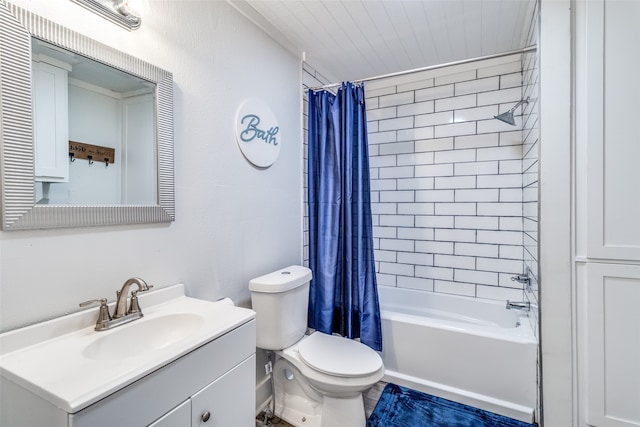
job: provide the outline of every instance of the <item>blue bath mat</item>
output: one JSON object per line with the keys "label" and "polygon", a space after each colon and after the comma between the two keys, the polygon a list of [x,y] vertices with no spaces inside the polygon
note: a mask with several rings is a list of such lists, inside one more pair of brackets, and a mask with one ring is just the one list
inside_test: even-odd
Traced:
{"label": "blue bath mat", "polygon": [[367,422],[367,427],[516,427],[533,427],[533,425],[476,408],[393,384],[389,383],[385,388],[373,412]]}

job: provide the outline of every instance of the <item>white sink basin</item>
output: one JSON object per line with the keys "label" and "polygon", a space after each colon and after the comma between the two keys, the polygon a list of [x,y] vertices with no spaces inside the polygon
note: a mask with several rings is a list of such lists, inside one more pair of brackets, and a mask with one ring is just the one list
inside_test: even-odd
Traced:
{"label": "white sink basin", "polygon": [[156,351],[186,339],[192,334],[198,331],[204,324],[204,317],[189,313],[166,314],[152,319],[143,317],[130,323],[99,334],[104,334],[88,345],[82,353],[85,358],[97,360],[122,359],[136,357],[145,352]]}
{"label": "white sink basin", "polygon": [[214,302],[185,297],[183,285],[176,285],[138,295],[144,317],[99,333],[93,329],[99,312],[97,308],[76,313],[16,330],[0,334],[0,375],[39,396],[58,408],[72,414],[79,411],[168,364],[201,346],[254,319],[255,311],[235,306],[229,301]]}

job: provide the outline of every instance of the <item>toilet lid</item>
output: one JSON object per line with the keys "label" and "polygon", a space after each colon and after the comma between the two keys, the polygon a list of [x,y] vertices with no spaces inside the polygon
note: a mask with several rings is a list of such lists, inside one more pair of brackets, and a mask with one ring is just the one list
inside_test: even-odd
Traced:
{"label": "toilet lid", "polygon": [[315,332],[299,343],[298,350],[301,360],[311,368],[330,375],[346,377],[357,377],[369,375],[379,370],[382,366],[382,360],[376,352],[367,346],[351,339]]}

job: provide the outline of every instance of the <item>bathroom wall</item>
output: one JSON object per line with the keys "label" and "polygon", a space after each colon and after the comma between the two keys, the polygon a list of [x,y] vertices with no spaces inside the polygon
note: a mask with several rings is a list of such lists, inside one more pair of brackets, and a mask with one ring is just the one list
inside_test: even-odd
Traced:
{"label": "bathroom wall", "polygon": [[[538,177],[539,173],[539,146],[538,95],[539,91],[538,82],[539,73],[538,60],[539,56],[537,50],[525,54],[522,59],[523,79],[523,99],[529,97],[530,101],[524,108],[523,117],[523,243],[525,267],[531,271],[531,292],[526,292],[526,298],[536,305],[536,309],[531,311],[531,317],[536,335],[538,337],[538,312],[537,308],[539,287],[538,278],[539,274],[538,267],[538,225],[539,209],[538,205],[539,195]],[[536,2],[535,10],[530,23],[527,40],[527,46],[538,45],[538,28],[539,6]]]}
{"label": "bathroom wall", "polygon": [[[523,79],[523,99],[529,97],[530,101],[525,107],[523,113],[523,250],[525,269],[529,268],[530,274],[531,292],[525,292],[525,298],[532,303],[532,309],[529,313],[529,319],[536,337],[540,342],[539,325],[539,266],[538,262],[539,256],[539,203],[539,116],[538,111],[539,79],[538,52],[534,51],[525,54],[522,59]],[[536,1],[534,12],[528,29],[526,46],[538,45],[539,3]],[[537,387],[537,402],[535,418],[541,420],[541,387]],[[538,379],[542,377],[542,369],[540,357],[538,357],[537,362]]]}
{"label": "bathroom wall", "polygon": [[[188,295],[213,300],[227,295],[241,305],[249,305],[248,279],[282,267],[302,262],[302,207],[301,82],[300,59],[280,46],[226,2],[198,0],[184,2],[153,0],[140,30],[129,32],[68,1],[16,0],[16,4],[174,73],[174,103],[176,221],[170,224],[0,232],[0,330],[4,331],[78,310],[78,302],[101,297],[115,299],[115,292],[128,277],[139,276],[157,288],[181,282],[186,284]],[[247,97],[262,98],[278,117],[282,137],[282,148],[277,162],[268,169],[256,169],[245,160],[234,139],[233,125],[236,108]]]}
{"label": "bathroom wall", "polygon": [[582,367],[574,360],[578,350],[574,344],[580,340],[580,332],[586,330],[576,323],[576,309],[574,250],[575,240],[573,193],[575,181],[574,170],[576,157],[574,144],[575,82],[576,4],[589,2],[574,2],[570,0],[539,0],[539,108],[538,112],[540,117],[539,172],[540,203],[539,208],[539,234],[540,238],[539,267],[542,290],[539,294],[540,302],[540,332],[541,344],[543,425],[548,426],[579,426],[579,396],[585,396],[577,386],[575,373]]}
{"label": "bathroom wall", "polygon": [[522,71],[521,54],[502,58],[449,67],[366,83],[372,199],[378,285],[391,286],[493,299],[522,300],[522,285],[510,279],[523,271],[523,210],[522,172],[523,142],[521,117],[516,117],[516,127],[494,120],[494,116],[514,106],[522,97]]}

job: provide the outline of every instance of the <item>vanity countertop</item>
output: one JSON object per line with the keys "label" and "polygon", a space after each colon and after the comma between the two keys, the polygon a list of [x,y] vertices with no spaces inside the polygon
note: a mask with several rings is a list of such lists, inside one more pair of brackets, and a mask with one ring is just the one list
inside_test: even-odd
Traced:
{"label": "vanity countertop", "polygon": [[184,286],[180,284],[139,295],[140,304],[145,317],[125,325],[101,332],[94,331],[97,308],[76,313],[5,333],[0,335],[0,373],[4,380],[12,381],[69,413],[75,413],[199,347],[254,319],[256,313],[249,309],[234,306],[228,299],[213,302],[187,297],[184,292]]}

